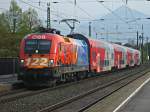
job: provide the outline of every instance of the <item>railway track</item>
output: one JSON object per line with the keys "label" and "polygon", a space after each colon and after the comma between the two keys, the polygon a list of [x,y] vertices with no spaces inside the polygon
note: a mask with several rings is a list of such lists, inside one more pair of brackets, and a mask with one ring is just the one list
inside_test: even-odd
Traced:
{"label": "railway track", "polygon": [[[21,102],[25,102],[26,104],[28,100],[29,103],[28,104],[34,102],[34,100],[42,101],[42,102],[46,101],[41,98],[44,97],[44,92],[45,93],[52,95],[48,97],[48,98],[53,99],[51,103],[52,103],[51,106],[53,105],[53,106],[58,104],[58,102],[60,102],[64,100],[63,97],[66,97],[64,96],[54,95],[53,97],[52,93],[62,92],[62,87],[63,89],[67,88],[71,88],[69,87],[74,86],[73,88],[76,89],[77,87],[75,86],[83,85],[88,85],[86,84],[91,82],[89,81],[102,85],[106,84],[106,82],[108,82],[107,78],[112,81],[118,79],[118,77],[126,76],[127,75],[131,72],[138,70],[142,70],[142,72],[145,68],[143,66],[139,68],[136,68],[128,70],[122,70],[118,72],[112,73],[108,73],[108,75],[103,75],[86,79],[85,80],[81,80],[77,82],[74,82],[61,85],[55,86],[57,87],[43,89],[41,90],[28,90],[19,92],[15,94],[11,95],[10,94],[2,96],[0,99],[0,108],[2,108],[2,112],[4,111],[5,112],[5,106],[8,107],[13,104],[19,106],[16,109],[22,108],[26,108],[21,106],[23,105],[19,103]],[[27,106],[28,109],[27,110],[25,109],[24,112],[29,111],[36,111],[48,106],[48,103],[46,106],[39,102],[37,103],[39,103],[37,107],[34,103],[33,104],[35,105],[33,106]],[[107,80],[103,82],[103,84],[99,82],[103,80]],[[69,90],[63,90],[66,92],[71,91]],[[37,96],[37,98],[31,98],[35,96]],[[35,110],[29,109],[32,108],[34,107]],[[41,97],[40,98],[40,94],[43,94]],[[35,99],[31,101],[29,99]],[[56,100],[58,100],[53,102],[54,99]],[[79,95],[79,93],[75,93],[78,95]],[[40,100],[36,99],[38,98],[42,100]],[[17,110],[15,110],[15,107],[14,109],[15,111],[19,111]],[[72,95],[70,96],[74,96],[76,95]],[[61,98],[57,98],[57,97],[61,97]],[[70,97],[69,95],[68,99]],[[35,109],[36,106],[37,109]],[[89,89],[88,86],[87,88]],[[86,89],[85,91],[87,91]],[[65,92],[64,94],[66,94]],[[72,94],[71,92],[70,94]],[[39,105],[40,103],[40,107]],[[6,112],[8,112],[7,110]]]}
{"label": "railway track", "polygon": [[[16,90],[15,89],[11,91],[2,93],[0,95],[0,104],[6,102],[4,103],[9,102],[16,100],[17,99],[18,101],[18,99],[31,96],[45,92],[50,91],[57,89],[66,87],[80,83],[86,82],[92,80],[103,77],[106,77],[106,74],[102,74],[104,75],[100,75],[93,77],[92,77],[82,80],[74,82],[64,84],[56,86],[56,87],[49,88],[38,90],[36,90],[32,89],[34,90],[29,90],[24,88]],[[118,72],[115,73],[119,73],[124,72],[126,73],[126,70],[122,70]],[[107,76],[112,75],[112,73],[108,73]]]}
{"label": "railway track", "polygon": [[[22,98],[27,97],[38,94],[48,91],[51,91],[57,89],[66,87],[80,83],[86,82],[87,81],[96,79],[101,77],[105,77],[106,74],[102,74],[104,75],[100,75],[93,77],[92,77],[82,80],[74,82],[64,84],[60,85],[58,85],[55,87],[48,88],[39,90],[36,90],[32,89],[34,90],[29,90],[24,88],[20,89],[15,90],[17,89],[15,89],[11,91],[2,93],[0,95],[0,104],[6,102],[4,103],[9,102],[14,101],[14,100]],[[112,75],[112,73],[108,73],[107,76],[110,75]],[[118,72],[123,72],[126,70],[122,70],[122,71],[117,72],[120,73]]]}
{"label": "railway track", "polygon": [[59,103],[52,105],[49,106],[38,111],[37,112],[67,112],[65,111],[74,112],[82,112],[87,109],[89,108],[98,102],[105,98],[109,96],[120,89],[136,80],[137,79],[141,77],[148,72],[149,72],[149,70],[145,70],[144,72],[143,70],[135,73],[136,72],[129,74],[131,75],[125,76],[124,76],[116,80],[114,80],[106,84],[102,85],[99,86],[95,88],[84,93],[78,95],[74,97],[68,99]]}

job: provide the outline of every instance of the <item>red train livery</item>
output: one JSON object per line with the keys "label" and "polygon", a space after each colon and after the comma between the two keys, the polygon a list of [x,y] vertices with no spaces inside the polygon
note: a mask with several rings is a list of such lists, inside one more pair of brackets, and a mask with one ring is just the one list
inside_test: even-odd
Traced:
{"label": "red train livery", "polygon": [[87,77],[88,74],[92,72],[98,73],[106,71],[110,71],[113,69],[122,69],[128,67],[139,65],[140,65],[141,62],[140,57],[141,56],[140,51],[134,49],[119,45],[99,40],[95,40],[90,38],[88,38],[80,34],[74,34],[66,36],[62,36],[57,34],[47,33],[39,33],[34,34],[30,34],[25,37],[22,41],[20,47],[20,74],[18,75],[18,79],[21,79],[27,85],[43,85],[51,83],[55,83],[58,81],[66,81],[75,80],[80,78]]}

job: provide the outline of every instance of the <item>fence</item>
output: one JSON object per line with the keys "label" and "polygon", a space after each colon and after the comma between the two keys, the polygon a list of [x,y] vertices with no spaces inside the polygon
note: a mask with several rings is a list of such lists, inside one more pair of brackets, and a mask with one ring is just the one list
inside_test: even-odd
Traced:
{"label": "fence", "polygon": [[19,67],[18,58],[0,58],[0,75],[14,74],[17,73]]}

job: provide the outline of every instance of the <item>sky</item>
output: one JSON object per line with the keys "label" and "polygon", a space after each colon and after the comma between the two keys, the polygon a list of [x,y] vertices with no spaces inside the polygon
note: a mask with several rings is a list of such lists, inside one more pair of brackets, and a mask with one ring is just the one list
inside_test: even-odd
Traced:
{"label": "sky", "polygon": [[[46,16],[46,11],[44,14],[43,11],[38,10],[41,9],[46,10],[46,3],[51,1],[51,7],[52,13],[52,14],[56,14],[59,13],[69,17],[74,15],[75,14],[80,18],[86,18],[91,19],[100,17],[110,12],[107,8],[106,7],[107,7],[111,9],[112,11],[121,6],[124,5],[126,0],[102,0],[104,1],[103,3],[105,6],[107,6],[105,7],[96,1],[101,1],[99,0],[76,0],[76,8],[74,6],[74,2],[75,0],[16,0],[19,6],[24,10],[25,10],[29,7],[33,7],[29,5],[27,5],[30,4],[34,6],[40,8],[38,9],[37,9],[41,16]],[[150,1],[144,0],[128,0],[127,5],[129,7],[136,10],[146,14],[149,15],[150,9]],[[9,8],[10,2],[12,0],[0,0],[0,8],[4,8],[5,9],[0,9],[0,11],[4,10]],[[41,1],[40,7],[39,5],[38,1]],[[60,3],[52,3],[53,2],[55,2],[56,1]],[[25,3],[29,3],[27,4]]]}
{"label": "sky", "polygon": [[[145,0],[103,0],[105,2],[99,3],[101,2],[97,2],[101,0],[76,0],[76,6],[74,3],[75,3],[75,0],[20,0],[16,0],[18,4],[23,10],[24,11],[31,7],[36,9],[41,20],[46,24],[46,20],[47,14],[46,12],[47,8],[47,3],[50,2],[51,4],[51,19],[60,21],[60,20],[68,18],[75,18],[79,20],[81,22],[76,24],[77,27],[82,27],[82,23],[86,23],[86,24],[91,21],[96,20],[101,18],[109,13],[113,13],[114,10],[122,6],[126,6],[132,9],[136,10],[149,16],[150,14],[150,1]],[[52,27],[56,27],[65,33],[69,30],[68,26],[66,24],[52,21]],[[2,12],[8,9],[9,9],[10,1],[12,0],[0,0],[0,12]],[[131,21],[136,19],[137,17],[132,16],[134,17],[129,19],[131,19]],[[125,21],[125,17],[120,19],[124,19]],[[38,2],[40,1],[40,6]],[[59,3],[54,3],[54,2],[58,2]],[[149,25],[150,23],[150,22],[148,23]],[[126,2],[126,1],[127,1],[127,5]]]}

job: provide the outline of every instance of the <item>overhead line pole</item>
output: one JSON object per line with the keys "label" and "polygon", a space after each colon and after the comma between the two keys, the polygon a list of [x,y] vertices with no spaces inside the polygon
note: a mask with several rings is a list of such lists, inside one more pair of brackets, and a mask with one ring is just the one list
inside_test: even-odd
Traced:
{"label": "overhead line pole", "polygon": [[91,22],[89,22],[89,37],[91,37]]}
{"label": "overhead line pole", "polygon": [[17,32],[16,31],[16,19],[17,18],[13,17],[13,33]]}
{"label": "overhead line pole", "polygon": [[143,23],[142,25],[142,47],[141,45],[142,49],[141,47],[142,57],[142,65],[143,63],[143,49],[144,51],[143,46],[144,36],[143,27]]}
{"label": "overhead line pole", "polygon": [[149,62],[149,47],[148,40],[148,36],[146,39],[147,47],[146,45],[147,49],[146,48],[147,51],[147,59]]}
{"label": "overhead line pole", "polygon": [[51,23],[50,10],[50,3],[51,2],[47,3],[47,28],[51,28]]}
{"label": "overhead line pole", "polygon": [[13,18],[13,33],[17,32],[16,31],[16,16],[14,8],[14,4],[13,7],[11,8],[13,8],[12,12]]}
{"label": "overhead line pole", "polygon": [[137,30],[137,50],[139,46],[139,34]]}
{"label": "overhead line pole", "polygon": [[126,0],[126,4],[128,4],[128,0]]}

